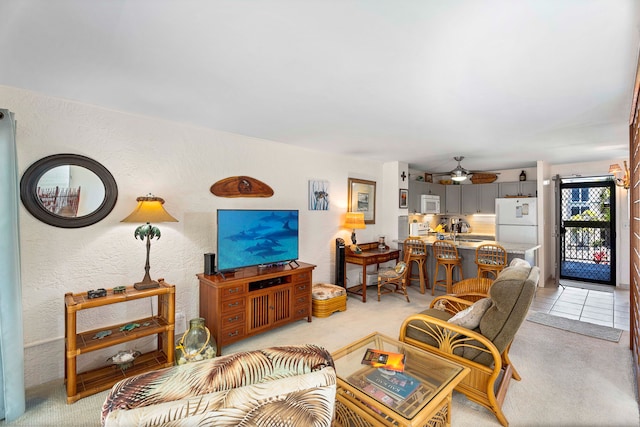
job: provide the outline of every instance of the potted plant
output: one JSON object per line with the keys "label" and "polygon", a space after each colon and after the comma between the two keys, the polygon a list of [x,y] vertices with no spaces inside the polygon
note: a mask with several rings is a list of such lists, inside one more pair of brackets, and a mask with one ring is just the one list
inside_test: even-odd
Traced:
{"label": "potted plant", "polygon": [[598,264],[599,264],[604,261],[606,261],[607,254],[606,253],[604,250],[600,250],[593,253],[593,261]]}

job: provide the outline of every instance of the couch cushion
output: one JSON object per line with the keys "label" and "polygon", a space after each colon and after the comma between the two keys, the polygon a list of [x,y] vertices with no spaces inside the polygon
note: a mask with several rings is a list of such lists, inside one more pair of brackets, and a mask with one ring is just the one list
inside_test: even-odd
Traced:
{"label": "couch cushion", "polygon": [[471,330],[476,329],[479,325],[482,318],[489,307],[491,306],[492,302],[490,298],[484,298],[479,300],[467,308],[459,312],[451,318],[448,322]]}
{"label": "couch cushion", "polygon": [[317,283],[312,286],[312,298],[315,300],[326,300],[338,297],[346,294],[346,291],[344,287],[331,284]]}
{"label": "couch cushion", "polygon": [[[489,293],[493,303],[480,321],[479,329],[481,334],[493,342],[499,352],[503,352],[507,346],[513,339],[522,322],[525,318],[534,295],[539,277],[539,267],[529,267],[522,265],[506,267],[498,276],[491,287]],[[465,357],[487,365],[493,363],[491,355],[471,350],[465,350]]]}

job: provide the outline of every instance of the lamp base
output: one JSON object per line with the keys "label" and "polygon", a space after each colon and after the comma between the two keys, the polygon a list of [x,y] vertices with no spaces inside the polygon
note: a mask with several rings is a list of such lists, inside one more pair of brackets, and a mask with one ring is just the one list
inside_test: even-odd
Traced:
{"label": "lamp base", "polygon": [[134,284],[134,288],[137,290],[143,290],[148,289],[157,288],[160,286],[158,281],[151,281],[149,282],[139,282]]}

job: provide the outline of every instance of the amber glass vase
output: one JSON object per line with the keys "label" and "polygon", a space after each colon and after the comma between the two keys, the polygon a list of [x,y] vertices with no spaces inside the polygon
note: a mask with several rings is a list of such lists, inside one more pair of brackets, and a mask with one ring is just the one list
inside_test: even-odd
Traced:
{"label": "amber glass vase", "polygon": [[189,328],[184,334],[176,347],[176,363],[179,365],[191,362],[198,361],[215,357],[217,348],[215,340],[211,335],[209,330],[205,325],[205,318],[194,318],[189,321]]}

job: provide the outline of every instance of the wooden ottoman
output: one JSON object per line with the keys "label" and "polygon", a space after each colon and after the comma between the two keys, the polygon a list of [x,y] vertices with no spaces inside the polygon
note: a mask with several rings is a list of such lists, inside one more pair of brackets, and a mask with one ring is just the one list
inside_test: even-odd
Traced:
{"label": "wooden ottoman", "polygon": [[346,311],[347,292],[344,288],[336,285],[319,283],[312,286],[312,315],[316,317],[327,317],[337,311]]}

